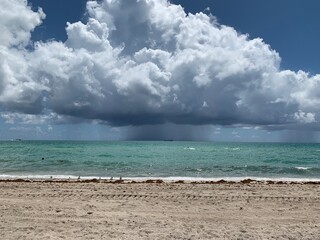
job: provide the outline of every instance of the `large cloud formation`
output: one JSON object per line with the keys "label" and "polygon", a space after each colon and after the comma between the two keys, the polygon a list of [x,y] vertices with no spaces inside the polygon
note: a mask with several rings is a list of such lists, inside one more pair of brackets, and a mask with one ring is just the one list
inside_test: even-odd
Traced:
{"label": "large cloud formation", "polygon": [[[87,1],[87,22],[67,23],[66,31],[68,38],[66,42],[53,41],[30,43],[31,32],[39,25],[45,16],[41,9],[33,12],[25,0],[2,0],[0,12],[0,108],[3,117],[7,120],[38,117],[47,121],[58,122],[63,120],[80,121],[97,120],[112,126],[136,126],[168,123],[177,124],[206,125],[214,124],[225,125],[247,125],[278,129],[289,128],[293,126],[318,128],[318,123],[320,116],[320,75],[311,76],[303,71],[296,72],[280,69],[280,55],[260,39],[249,39],[248,35],[239,34],[234,28],[218,24],[214,17],[202,13],[186,14],[181,6],[172,4],[166,0],[117,0]],[[30,44],[34,45],[33,51],[28,48]]]}

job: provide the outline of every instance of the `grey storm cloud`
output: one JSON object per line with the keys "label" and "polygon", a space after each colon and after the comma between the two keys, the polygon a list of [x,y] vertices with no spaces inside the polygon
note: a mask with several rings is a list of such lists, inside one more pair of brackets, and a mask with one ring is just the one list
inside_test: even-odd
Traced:
{"label": "grey storm cloud", "polygon": [[[113,126],[136,126],[160,124],[197,125],[242,125],[284,129],[293,125],[318,127],[320,108],[320,75],[311,75],[302,71],[280,70],[281,59],[278,53],[259,38],[251,39],[246,35],[238,33],[234,28],[219,24],[213,16],[204,13],[186,14],[181,6],[172,4],[166,0],[116,0],[88,1],[86,13],[88,17],[86,22],[67,23],[66,31],[68,38],[65,43],[53,40],[31,43],[30,37],[33,30],[40,25],[45,16],[42,10],[33,11],[25,0],[2,0],[0,12],[0,109],[2,117],[7,121],[22,120],[31,121],[35,119],[52,123],[67,121],[88,121],[93,120]],[[32,50],[26,46],[34,45]]]}

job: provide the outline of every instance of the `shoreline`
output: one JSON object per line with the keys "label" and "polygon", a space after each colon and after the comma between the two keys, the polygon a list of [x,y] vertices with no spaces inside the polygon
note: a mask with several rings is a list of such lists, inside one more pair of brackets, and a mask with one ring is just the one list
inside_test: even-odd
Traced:
{"label": "shoreline", "polygon": [[118,184],[149,183],[164,183],[197,184],[249,184],[253,183],[260,184],[307,184],[320,185],[320,179],[308,179],[286,178],[257,178],[253,177],[233,178],[195,178],[177,177],[159,178],[155,177],[149,178],[124,178],[112,178],[82,177],[68,177],[64,178],[58,177],[24,177],[18,176],[16,177],[0,177],[0,182],[46,182],[69,183],[97,183]]}

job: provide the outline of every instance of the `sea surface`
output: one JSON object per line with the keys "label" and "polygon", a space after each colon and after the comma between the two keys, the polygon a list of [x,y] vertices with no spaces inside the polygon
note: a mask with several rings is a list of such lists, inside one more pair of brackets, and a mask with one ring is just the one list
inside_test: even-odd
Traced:
{"label": "sea surface", "polygon": [[52,177],[61,178],[75,178],[79,176],[83,178],[113,178],[150,179],[154,178],[169,179],[242,179],[246,178],[263,179],[320,180],[320,144],[251,143],[224,143],[202,142],[151,141],[109,142],[61,141],[0,141],[0,178],[48,178]]}

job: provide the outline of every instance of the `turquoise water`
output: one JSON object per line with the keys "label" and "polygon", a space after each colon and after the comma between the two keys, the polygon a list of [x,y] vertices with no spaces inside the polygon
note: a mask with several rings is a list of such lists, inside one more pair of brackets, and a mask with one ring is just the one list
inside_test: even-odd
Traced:
{"label": "turquoise water", "polygon": [[247,143],[225,143],[160,141],[156,142],[82,142],[60,141],[2,141],[0,145],[0,177],[53,176],[66,177],[71,176],[94,177],[105,177],[154,178],[165,178],[169,177],[180,178],[243,178],[247,177],[262,178],[286,178],[309,179],[320,179],[320,144]]}

